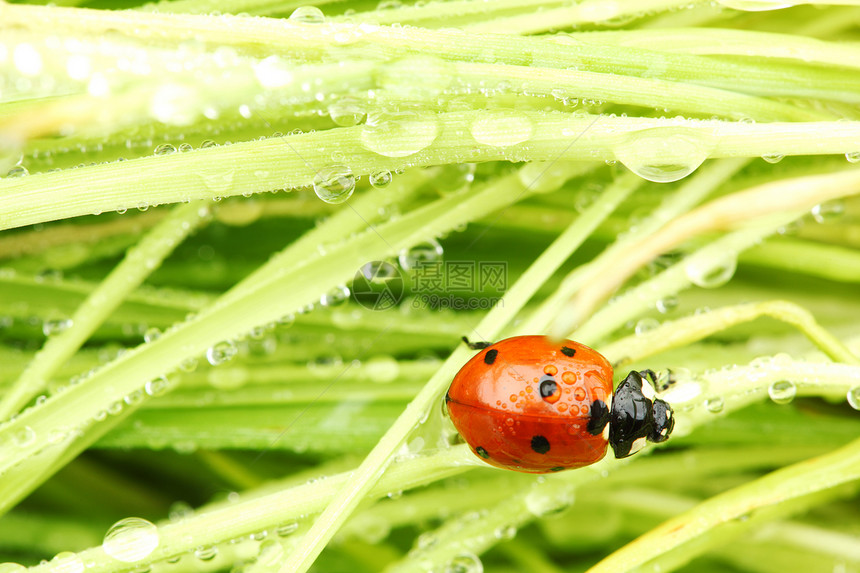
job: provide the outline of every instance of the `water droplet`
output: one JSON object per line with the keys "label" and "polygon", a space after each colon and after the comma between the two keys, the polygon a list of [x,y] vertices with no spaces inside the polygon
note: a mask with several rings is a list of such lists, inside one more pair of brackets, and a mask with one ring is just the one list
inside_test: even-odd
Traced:
{"label": "water droplet", "polygon": [[155,327],[151,327],[145,331],[143,337],[145,342],[148,343],[154,342],[156,340],[162,335],[161,330]]}
{"label": "water droplet", "polygon": [[860,151],[856,151],[854,152],[846,152],[845,156],[848,162],[853,163],[860,163]]}
{"label": "water droplet", "polygon": [[287,62],[279,56],[273,55],[263,59],[254,66],[254,73],[261,87],[269,89],[274,89],[283,87],[291,83],[293,79],[293,75]]}
{"label": "water droplet", "polygon": [[555,161],[549,162],[539,161],[529,163],[520,168],[517,172],[520,182],[526,190],[536,193],[546,193],[554,191],[560,188],[567,180],[570,176],[570,165],[564,162]]}
{"label": "water droplet", "polygon": [[431,145],[439,134],[439,127],[437,117],[430,113],[422,113],[411,111],[399,111],[397,112],[381,112],[369,114],[360,134],[361,144],[370,151],[386,157],[405,157],[414,154]]}
{"label": "water droplet", "polygon": [[194,556],[200,560],[205,561],[210,561],[216,557],[218,553],[217,547],[213,546],[200,546],[194,550]]}
{"label": "water droplet", "polygon": [[777,381],[771,384],[768,389],[768,393],[772,401],[778,404],[786,404],[791,402],[796,395],[797,391],[796,385],[790,381],[783,380],[785,381]]}
{"label": "water droplet", "polygon": [[159,536],[157,527],[152,523],[144,519],[136,517],[122,519],[115,523],[106,534],[102,546],[105,553],[117,560],[126,563],[132,563],[142,560],[152,553],[159,543]]}
{"label": "water droplet", "polygon": [[465,552],[457,555],[448,563],[445,569],[445,573],[483,573],[484,570],[483,565],[479,557],[473,553]]}
{"label": "water droplet", "polygon": [[393,178],[391,172],[387,170],[382,170],[377,172],[370,174],[369,181],[372,186],[376,188],[384,188],[388,186],[391,182]]}
{"label": "water droplet", "polygon": [[860,384],[851,388],[847,393],[847,399],[848,403],[852,408],[856,410],[860,410]]}
{"label": "water droplet", "polygon": [[678,296],[671,295],[664,298],[660,299],[656,302],[656,308],[661,314],[665,314],[677,308],[679,301]]}
{"label": "water droplet", "polygon": [[326,20],[323,13],[317,6],[303,6],[295,9],[289,17],[289,20],[306,24],[321,24]]}
{"label": "water droplet", "polygon": [[183,143],[178,146],[178,151],[182,153],[186,153],[192,151],[193,151],[193,146],[190,144],[186,142],[187,143]]}
{"label": "water droplet", "polygon": [[441,166],[434,181],[436,189],[443,194],[447,194],[459,191],[467,187],[474,181],[476,168],[476,164],[472,163],[455,163]]}
{"label": "water droplet", "polygon": [[525,504],[528,510],[535,516],[540,518],[558,515],[562,513],[571,507],[574,501],[574,491],[572,487],[566,484],[557,484],[556,488],[535,488],[526,495]]}
{"label": "water droplet", "polygon": [[344,97],[328,105],[328,112],[333,122],[337,125],[343,127],[350,127],[358,124],[363,118],[366,112],[363,104],[359,99],[352,97]]}
{"label": "water droplet", "polygon": [[339,204],[348,200],[351,196],[355,188],[355,177],[350,168],[343,165],[333,165],[321,169],[314,178],[313,185],[314,190],[318,197],[326,203],[335,204]]}
{"label": "water droplet", "polygon": [[767,162],[773,164],[779,163],[785,156],[782,154],[775,153],[773,154],[766,154],[762,155],[762,159]]}
{"label": "water droplet", "polygon": [[169,384],[169,380],[163,376],[149,381],[145,384],[144,389],[147,395],[155,397],[162,395],[167,391]]}
{"label": "water droplet", "polygon": [[656,319],[652,318],[643,318],[636,323],[635,328],[635,334],[640,335],[644,334],[657,328],[661,324]]}
{"label": "water droplet", "polygon": [[27,568],[17,563],[11,562],[8,562],[0,564],[0,573],[19,573],[26,572]]}
{"label": "water droplet", "polygon": [[222,341],[209,348],[206,352],[206,356],[207,360],[211,365],[216,366],[220,365],[232,359],[236,355],[237,351],[235,344],[231,341]]}
{"label": "water droplet", "polygon": [[837,219],[844,214],[844,203],[839,200],[835,200],[816,205],[812,208],[811,213],[814,219],[818,223],[826,223]]}
{"label": "water droplet", "polygon": [[720,397],[713,397],[705,400],[704,404],[707,410],[712,413],[719,413],[723,410],[724,406],[724,400]]}
{"label": "water droplet", "polygon": [[42,331],[45,336],[49,336],[61,333],[69,328],[73,325],[73,321],[70,319],[62,319],[60,320],[47,320],[42,325]]}
{"label": "water droplet", "polygon": [[686,263],[685,268],[686,275],[693,284],[705,288],[716,288],[725,284],[730,281],[736,270],[737,264],[737,260],[732,254],[715,264],[711,261],[698,257]]}
{"label": "water droplet", "polygon": [[524,113],[514,110],[492,110],[481,115],[470,124],[470,131],[474,139],[479,143],[495,147],[507,147],[521,143],[531,138],[534,127],[532,121]]}
{"label": "water droplet", "polygon": [[698,130],[679,127],[662,127],[636,131],[628,134],[614,150],[615,157],[634,173],[646,180],[661,183],[677,181],[687,176],[697,169],[708,157],[713,146],[712,138]]}
{"label": "water droplet", "polygon": [[504,526],[500,526],[494,530],[494,535],[496,539],[503,540],[508,540],[512,539],[516,536],[517,532],[517,528],[513,525],[508,525]]}
{"label": "water droplet", "polygon": [[207,139],[203,141],[200,145],[201,150],[202,149],[209,148],[218,147],[218,145],[215,141]]}
{"label": "water droplet", "polygon": [[154,151],[154,155],[160,156],[163,155],[168,155],[173,154],[177,152],[177,148],[173,145],[169,143],[165,143],[157,146]]}
{"label": "water droplet", "polygon": [[17,166],[10,169],[7,173],[5,177],[10,178],[23,177],[29,175],[29,172],[26,167],[22,166]]}
{"label": "water droplet", "polygon": [[393,381],[399,376],[400,370],[399,362],[391,356],[387,355],[381,356],[374,356],[365,362],[363,367],[363,371],[365,375],[370,381],[378,383],[388,383]]}
{"label": "water droplet", "polygon": [[50,561],[50,570],[59,573],[83,573],[85,569],[85,565],[81,559],[77,554],[70,552],[60,552]]}
{"label": "water droplet", "polygon": [[30,426],[26,426],[16,431],[13,437],[13,444],[19,447],[27,447],[33,444],[36,439],[36,432]]}
{"label": "water droplet", "polygon": [[443,254],[443,247],[435,240],[431,240],[401,251],[398,256],[398,260],[402,268],[407,271],[420,266],[440,260]]}
{"label": "water droplet", "polygon": [[279,525],[276,529],[276,534],[281,537],[286,537],[291,535],[298,530],[299,524],[297,521],[292,521]]}
{"label": "water droplet", "polygon": [[325,307],[329,307],[338,306],[344,303],[349,299],[350,293],[350,289],[344,285],[339,285],[330,291],[324,294],[320,298],[320,304]]}

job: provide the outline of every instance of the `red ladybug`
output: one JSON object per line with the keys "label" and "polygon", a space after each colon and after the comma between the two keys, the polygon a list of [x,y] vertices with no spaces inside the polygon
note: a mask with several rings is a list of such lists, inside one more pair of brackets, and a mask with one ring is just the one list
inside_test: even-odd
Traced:
{"label": "red ladybug", "polygon": [[446,404],[455,427],[476,454],[491,465],[523,472],[544,473],[587,466],[603,458],[609,444],[617,458],[628,457],[643,447],[646,441],[661,442],[667,439],[674,425],[673,410],[665,401],[654,398],[654,388],[643,378],[643,374],[653,376],[653,371],[631,372],[612,396],[613,369],[601,354],[586,346],[567,340],[555,342],[544,336],[517,336],[492,344],[480,343],[469,346],[482,350],[466,363],[455,377],[446,395]]}

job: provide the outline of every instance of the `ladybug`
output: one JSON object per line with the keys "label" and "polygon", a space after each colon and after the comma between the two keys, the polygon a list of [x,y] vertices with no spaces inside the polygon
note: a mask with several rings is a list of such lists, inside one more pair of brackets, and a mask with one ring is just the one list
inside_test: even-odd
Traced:
{"label": "ladybug", "polygon": [[494,343],[465,343],[481,351],[467,362],[454,378],[445,398],[450,417],[459,433],[477,456],[493,466],[529,473],[546,473],[587,466],[603,458],[610,444],[616,458],[628,457],[643,447],[646,441],[663,442],[669,437],[674,425],[673,410],[667,402],[655,398],[654,389],[645,377],[655,378],[653,371],[631,372],[613,393],[613,370],[609,362],[598,352],[582,344],[567,340],[556,342],[544,336],[517,336]]}

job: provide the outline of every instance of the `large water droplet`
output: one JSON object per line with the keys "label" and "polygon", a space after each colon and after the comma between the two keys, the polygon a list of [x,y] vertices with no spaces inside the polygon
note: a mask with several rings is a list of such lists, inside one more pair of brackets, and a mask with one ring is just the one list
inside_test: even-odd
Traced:
{"label": "large water droplet", "polygon": [[797,391],[796,385],[790,381],[784,380],[772,383],[768,389],[768,394],[772,401],[778,404],[786,404],[791,402],[796,395]]}
{"label": "large water droplet", "polygon": [[177,152],[177,148],[173,145],[169,143],[164,143],[157,146],[154,150],[154,155],[160,156],[173,154]]}
{"label": "large water droplet", "polygon": [[218,551],[217,547],[213,546],[200,546],[194,550],[194,556],[199,559],[203,561],[210,561],[214,559],[217,555]]}
{"label": "large water droplet", "polygon": [[333,165],[321,169],[316,175],[313,182],[313,188],[318,197],[325,202],[332,204],[339,204],[348,200],[351,196],[355,188],[355,177],[349,166],[339,165]]}
{"label": "large water droplet", "polygon": [[680,127],[661,127],[636,131],[629,134],[617,145],[614,151],[616,158],[635,174],[647,180],[660,183],[677,181],[692,173],[707,159],[713,147],[712,138],[699,130]]}
{"label": "large water droplet", "polygon": [[152,523],[142,518],[133,517],[120,520],[109,529],[105,536],[102,546],[105,553],[117,560],[127,563],[134,563],[147,557],[159,545],[159,537],[157,527]]}
{"label": "large water droplet", "polygon": [[289,20],[306,24],[320,24],[324,22],[325,18],[323,13],[317,6],[303,6],[295,9],[289,17]]}
{"label": "large water droplet", "polygon": [[826,223],[840,218],[844,213],[844,203],[839,200],[835,200],[816,205],[811,209],[811,213],[814,220],[818,223]]}
{"label": "large water droplet", "polygon": [[472,553],[465,552],[457,555],[448,563],[445,569],[445,573],[483,573],[484,570],[483,565],[479,557]]}
{"label": "large water droplet", "polygon": [[19,573],[26,572],[27,568],[17,563],[11,562],[8,562],[0,564],[0,573]]}
{"label": "large water droplet", "polygon": [[388,186],[391,182],[393,178],[391,172],[388,170],[382,170],[377,172],[370,174],[369,181],[372,186],[376,188],[384,188]]}
{"label": "large water droplet", "polygon": [[85,569],[85,565],[81,559],[77,554],[70,552],[60,552],[50,561],[50,570],[57,573],[83,573]]}
{"label": "large water droplet", "polygon": [[444,252],[442,246],[435,240],[431,240],[400,251],[398,259],[402,268],[407,271],[419,266],[434,262],[440,260]]}
{"label": "large water droplet", "polygon": [[352,97],[344,97],[329,105],[328,110],[330,117],[335,124],[342,127],[348,127],[356,125],[360,122],[366,113],[365,108],[362,102],[356,98]]}
{"label": "large water droplet", "polygon": [[361,144],[368,150],[386,157],[405,157],[414,154],[431,145],[439,134],[439,127],[437,117],[430,113],[422,113],[411,111],[369,113],[366,123],[363,127],[360,136]]}
{"label": "large water droplet", "polygon": [[685,264],[685,271],[687,276],[692,283],[703,288],[716,288],[725,284],[730,280],[736,271],[737,263],[737,259],[733,256],[727,256],[716,264],[700,257],[695,258]]}
{"label": "large water droplet", "polygon": [[524,113],[514,110],[492,110],[481,115],[470,124],[470,131],[474,139],[479,143],[495,147],[507,147],[521,143],[531,138],[534,127],[532,121]]}
{"label": "large water droplet", "polygon": [[320,304],[325,307],[331,307],[340,305],[344,303],[349,299],[350,293],[350,289],[344,285],[339,285],[330,291],[324,294],[320,298]]}
{"label": "large water droplet", "polygon": [[708,411],[712,413],[719,413],[723,410],[724,406],[724,400],[720,397],[712,397],[705,400],[705,406]]}
{"label": "large water droplet", "polygon": [[206,352],[206,357],[209,363],[214,366],[217,366],[231,360],[236,355],[237,351],[235,344],[231,341],[222,341],[209,348]]}
{"label": "large water droplet", "polygon": [[851,163],[856,163],[860,162],[860,151],[857,151],[853,152],[847,152],[845,155],[847,161]]}
{"label": "large water droplet", "polygon": [[534,515],[540,518],[558,515],[562,513],[571,507],[574,501],[574,490],[567,485],[560,484],[555,488],[535,488],[526,495],[525,502],[526,508]]}
{"label": "large water droplet", "polygon": [[860,410],[860,384],[851,388],[847,393],[847,400],[849,404],[852,408],[856,410]]}

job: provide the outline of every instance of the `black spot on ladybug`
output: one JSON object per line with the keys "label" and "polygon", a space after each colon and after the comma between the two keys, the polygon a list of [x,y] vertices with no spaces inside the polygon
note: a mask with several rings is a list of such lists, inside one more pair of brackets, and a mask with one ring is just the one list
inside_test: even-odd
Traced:
{"label": "black spot on ladybug", "polygon": [[550,397],[556,394],[558,390],[557,383],[551,379],[547,379],[540,382],[539,390],[541,397],[545,398]]}
{"label": "black spot on ladybug", "polygon": [[488,350],[484,356],[484,363],[490,365],[494,363],[498,354],[498,349],[492,349]]}
{"label": "black spot on ladybug", "polygon": [[561,349],[562,354],[569,357],[573,357],[575,354],[575,349],[565,346],[564,345]]}
{"label": "black spot on ladybug", "polygon": [[603,430],[610,420],[610,413],[605,403],[600,400],[595,400],[590,407],[591,414],[586,429],[591,435],[597,435],[602,434]]}
{"label": "black spot on ladybug", "polygon": [[482,447],[477,447],[475,451],[481,457],[485,459],[489,459],[490,457],[487,451]]}
{"label": "black spot on ladybug", "polygon": [[532,450],[540,454],[546,454],[550,449],[550,444],[546,437],[539,435],[534,435],[531,440],[531,446]]}
{"label": "black spot on ladybug", "polygon": [[551,472],[557,472],[562,471],[566,468],[562,467],[555,467],[550,469]]}

